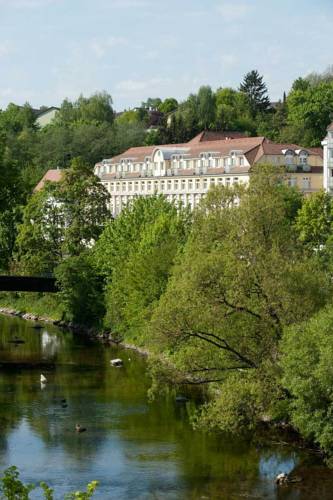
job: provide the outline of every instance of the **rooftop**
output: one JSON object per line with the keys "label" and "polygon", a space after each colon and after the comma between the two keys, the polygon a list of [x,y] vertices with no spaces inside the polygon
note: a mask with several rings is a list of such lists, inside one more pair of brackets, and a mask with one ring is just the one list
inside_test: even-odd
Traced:
{"label": "rooftop", "polygon": [[62,179],[64,171],[59,169],[51,169],[47,171],[34,189],[34,192],[37,192],[41,190],[44,186],[46,182],[58,182]]}

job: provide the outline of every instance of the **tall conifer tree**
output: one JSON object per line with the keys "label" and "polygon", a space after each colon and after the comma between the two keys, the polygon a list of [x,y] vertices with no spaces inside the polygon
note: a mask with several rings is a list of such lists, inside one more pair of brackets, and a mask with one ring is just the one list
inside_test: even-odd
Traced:
{"label": "tall conifer tree", "polygon": [[270,102],[268,95],[267,86],[263,80],[263,76],[260,76],[257,70],[252,70],[245,75],[243,81],[240,86],[240,91],[247,95],[250,103],[253,115],[255,116],[257,113],[264,112],[269,108]]}

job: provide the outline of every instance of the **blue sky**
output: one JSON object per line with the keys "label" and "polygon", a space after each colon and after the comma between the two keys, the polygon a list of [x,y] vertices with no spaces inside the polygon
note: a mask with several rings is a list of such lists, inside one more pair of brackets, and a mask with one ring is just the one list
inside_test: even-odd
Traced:
{"label": "blue sky", "polygon": [[294,79],[313,71],[321,72],[333,62],[332,42],[333,0],[19,0],[0,0],[0,109],[10,102],[21,104],[28,101],[35,107],[42,105],[59,105],[65,97],[76,99],[80,93],[87,95],[103,89],[112,95],[115,109],[120,110],[139,104],[148,97],[167,97],[186,98],[189,93],[197,91],[201,84],[209,84],[215,89],[221,86],[237,86],[246,72],[255,68],[264,76],[272,100],[280,98],[284,90],[288,91]]}

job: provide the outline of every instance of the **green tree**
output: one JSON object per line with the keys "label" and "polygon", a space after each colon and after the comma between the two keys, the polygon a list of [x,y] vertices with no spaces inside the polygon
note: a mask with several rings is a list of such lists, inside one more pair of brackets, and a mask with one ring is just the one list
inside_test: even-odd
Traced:
{"label": "green tree", "polygon": [[95,93],[89,97],[85,97],[82,95],[74,102],[65,99],[56,115],[55,123],[59,125],[69,125],[75,122],[80,121],[87,123],[107,123],[112,124],[114,119],[114,112],[112,106],[112,99],[110,95],[104,91],[104,92]]}
{"label": "green tree", "polygon": [[[207,422],[218,408],[229,408],[231,413],[220,414],[219,427],[225,429],[231,418],[236,418],[239,411],[252,426],[265,414],[273,415],[273,394],[280,398],[276,369],[279,342],[285,325],[296,323],[313,314],[327,301],[330,291],[329,277],[317,267],[316,261],[305,254],[292,225],[289,206],[281,186],[282,176],[273,169],[261,166],[252,176],[250,187],[245,190],[241,188],[231,189],[220,187],[211,191],[195,214],[193,229],[184,249],[182,256],[154,313],[151,323],[151,335],[155,337],[157,349],[166,351],[179,380],[186,383],[199,384],[216,383],[212,394],[220,394],[204,411]],[[243,384],[253,392],[253,401],[249,406],[245,404],[246,390],[240,398],[235,395],[231,406],[227,404],[226,398],[233,384],[239,388]],[[251,408],[251,414],[247,414],[246,408]],[[224,383],[230,384],[225,392]]]}
{"label": "green tree", "polygon": [[148,98],[146,102],[142,102],[141,107],[144,109],[151,109],[155,110],[159,108],[159,107],[162,103],[162,100],[159,98]]}
{"label": "green tree", "polygon": [[199,128],[203,129],[207,129],[214,128],[216,112],[215,96],[210,86],[202,86],[199,90],[197,96],[197,102],[198,124]]}
{"label": "green tree", "polygon": [[333,212],[332,197],[323,190],[313,194],[305,199],[301,208],[298,213],[295,223],[295,226],[299,234],[299,239],[313,251],[317,251],[324,247],[332,234]]}
{"label": "green tree", "polygon": [[0,112],[0,127],[8,133],[18,133],[25,129],[31,128],[35,128],[35,122],[36,116],[31,106],[27,103],[23,106],[19,106],[11,102],[5,110]]}
{"label": "green tree", "polygon": [[292,423],[305,438],[320,445],[328,455],[330,465],[333,465],[332,459],[333,455],[333,424],[332,420],[333,404],[333,380],[332,375],[333,353],[333,309],[331,305],[309,320],[285,330],[281,346],[282,353],[281,360],[281,366],[283,370],[283,384],[290,394],[289,409]]}
{"label": "green tree", "polygon": [[289,129],[288,131],[290,140],[305,146],[319,146],[323,138],[326,134],[326,129],[331,120],[330,116],[333,111],[333,81],[328,82],[322,82],[317,85],[312,86],[308,83],[304,88],[297,85],[290,93],[287,98],[288,114],[287,122]]}
{"label": "green tree", "polygon": [[38,273],[51,272],[54,268],[65,256],[78,255],[87,248],[94,244],[102,231],[105,223],[110,216],[107,206],[109,195],[104,187],[86,164],[81,159],[74,159],[71,168],[64,172],[63,179],[58,183],[47,183],[42,190],[34,194],[30,199],[24,210],[23,221],[19,228],[16,244],[17,249],[16,259],[21,270],[30,273]]}
{"label": "green tree", "polygon": [[56,196],[64,215],[63,238],[62,248],[64,253],[70,255],[78,255],[85,249],[95,243],[102,232],[105,224],[110,217],[110,213],[107,207],[109,195],[106,189],[100,182],[99,178],[94,175],[90,166],[85,163],[82,159],[78,158],[72,161],[71,166],[64,174],[63,179],[56,187]]}
{"label": "green tree", "polygon": [[[3,473],[3,475],[0,479],[0,488],[1,498],[8,500],[29,500],[31,491],[36,490],[36,486],[32,484],[25,484],[21,481],[19,472],[17,467],[13,466],[6,469]],[[93,481],[87,484],[86,491],[77,491],[66,495],[64,499],[73,500],[75,499],[80,500],[90,500],[92,497],[98,485],[98,481]],[[42,491],[43,497],[46,500],[54,500],[53,490],[45,482],[41,482],[39,486]]]}
{"label": "green tree", "polygon": [[243,81],[240,86],[239,90],[247,96],[249,100],[253,116],[259,113],[265,112],[268,108],[270,104],[266,85],[263,79],[263,76],[260,76],[257,70],[252,70],[245,75]]}
{"label": "green tree", "polygon": [[111,326],[113,331],[126,336],[133,334],[140,335],[148,319],[155,304],[166,287],[173,262],[186,237],[189,216],[188,212],[177,208],[169,203],[161,196],[154,196],[150,198],[139,198],[123,210],[119,216],[106,228],[95,248],[95,257],[98,268],[107,276],[108,283],[107,304],[107,324]]}
{"label": "green tree", "polygon": [[104,283],[95,266],[90,252],[85,251],[78,256],[69,257],[59,264],[55,270],[55,274],[60,291],[59,298],[64,307],[65,313],[65,319],[73,322],[77,324],[83,324],[89,326],[93,326],[100,325],[103,319],[105,311],[104,302]]}
{"label": "green tree", "polygon": [[158,110],[163,113],[167,114],[177,110],[178,106],[178,101],[174,98],[167,98],[158,106]]}
{"label": "green tree", "polygon": [[16,241],[16,250],[15,259],[20,271],[27,274],[39,274],[50,273],[61,259],[63,254],[62,247],[64,236],[64,224],[65,226],[64,213],[62,207],[58,200],[58,186],[54,183],[47,183],[42,190],[33,194],[23,211],[23,221],[18,227],[18,233]]}
{"label": "green tree", "polygon": [[216,91],[216,119],[215,128],[222,130],[237,130],[246,132],[250,135],[255,135],[256,126],[252,117],[250,104],[247,96],[243,93],[230,88],[221,88]]}

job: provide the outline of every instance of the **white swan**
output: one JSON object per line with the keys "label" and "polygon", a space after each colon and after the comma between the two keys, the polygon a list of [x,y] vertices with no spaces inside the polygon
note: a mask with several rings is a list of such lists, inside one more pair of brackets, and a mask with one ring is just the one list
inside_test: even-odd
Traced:
{"label": "white swan", "polygon": [[118,358],[110,360],[110,362],[113,366],[120,367],[123,365],[123,361],[121,359]]}

